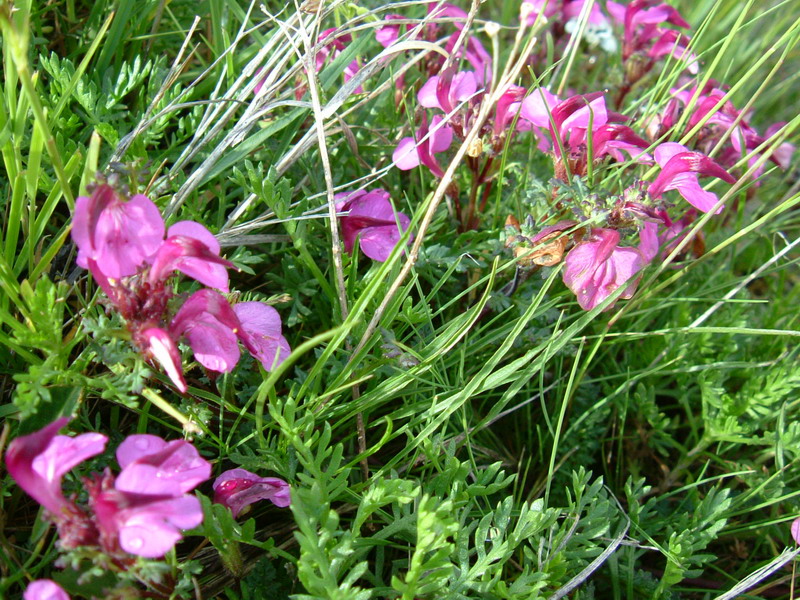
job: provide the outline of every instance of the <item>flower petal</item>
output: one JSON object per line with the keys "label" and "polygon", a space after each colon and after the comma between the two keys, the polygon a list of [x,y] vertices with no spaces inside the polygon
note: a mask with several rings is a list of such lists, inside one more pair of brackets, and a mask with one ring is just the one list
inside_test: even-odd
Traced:
{"label": "flower petal", "polygon": [[69,595],[57,584],[53,581],[48,579],[41,579],[31,582],[27,587],[23,595],[24,600],[70,600]]}
{"label": "flower petal", "polygon": [[401,139],[393,153],[392,158],[394,164],[401,170],[410,170],[420,165],[420,160],[416,146],[416,142],[413,137],[406,137]]}
{"label": "flower petal", "polygon": [[435,108],[442,109],[437,96],[437,88],[439,80],[438,76],[434,75],[427,80],[420,89],[417,96],[420,106],[428,108]]}
{"label": "flower petal", "polygon": [[142,333],[142,337],[146,342],[146,350],[162,367],[170,379],[181,392],[185,393],[188,389],[182,373],[182,363],[180,353],[174,340],[168,332],[160,328],[149,328]]}
{"label": "flower petal", "polygon": [[125,469],[129,464],[138,459],[161,451],[167,446],[167,442],[158,436],[149,434],[134,434],[128,436],[118,446],[116,452],[117,461],[121,469]]}
{"label": "flower petal", "polygon": [[100,434],[84,434],[75,438],[60,439],[55,444],[54,448],[60,448],[65,452],[60,456],[49,449],[56,438],[64,438],[68,436],[57,436],[57,432],[70,420],[64,417],[34,433],[16,438],[10,443],[5,456],[6,465],[9,473],[21,488],[54,515],[58,517],[70,504],[64,497],[61,490],[61,479],[64,473],[83,461],[102,452],[107,441],[106,437]]}
{"label": "flower petal", "polygon": [[[288,357],[291,352],[291,348],[281,333],[281,321],[278,312],[272,307],[262,302],[244,302],[236,304],[233,309],[242,325],[238,335],[250,353],[261,362],[265,370],[270,371]],[[276,357],[278,361],[275,365]]]}
{"label": "flower petal", "polygon": [[213,485],[214,495],[214,502],[222,504],[231,509],[234,517],[238,516],[242,509],[255,502],[266,499],[281,507],[286,507],[290,505],[290,493],[288,483],[278,478],[263,478],[244,469],[230,469],[222,474],[215,481]]}
{"label": "flower petal", "polygon": [[192,528],[202,523],[203,515],[199,500],[195,496],[185,495],[180,497],[146,504],[125,510],[121,516],[122,523],[119,529],[119,544],[126,552],[147,558],[159,558],[172,549],[182,536],[180,530]]}
{"label": "flower petal", "polygon": [[212,314],[204,313],[193,320],[183,333],[191,348],[197,361],[207,369],[218,372],[231,372],[240,358],[240,353],[236,335],[232,329],[219,321]]}
{"label": "flower petal", "polygon": [[[185,440],[175,440],[168,442],[164,442],[164,446],[155,452],[143,454],[125,466],[115,482],[115,488],[121,491],[139,494],[177,495],[188,492],[209,478],[211,473],[211,464],[201,457],[195,446]],[[159,488],[165,481],[177,486],[177,492],[171,492],[168,487]],[[147,440],[151,448],[155,448],[158,444]],[[136,436],[135,442],[141,441],[142,437]],[[126,450],[129,457],[133,454]]]}

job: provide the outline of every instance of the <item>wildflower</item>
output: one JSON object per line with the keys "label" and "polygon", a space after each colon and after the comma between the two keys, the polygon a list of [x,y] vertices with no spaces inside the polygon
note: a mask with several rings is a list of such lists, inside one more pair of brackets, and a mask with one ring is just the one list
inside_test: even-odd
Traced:
{"label": "wildflower", "polygon": [[[634,276],[644,267],[647,262],[643,253],[637,248],[618,246],[621,237],[615,229],[592,229],[589,239],[581,242],[574,247],[566,257],[563,278],[565,285],[576,294],[579,305],[585,310],[590,310],[600,304],[620,287],[627,286],[619,298],[630,299],[637,288],[639,278]],[[604,309],[609,310],[613,304]]]}
{"label": "wildflower", "polygon": [[62,546],[69,549],[80,546],[97,547],[109,556],[119,556],[121,551],[149,558],[163,556],[181,537],[181,530],[194,527],[202,523],[203,513],[198,499],[187,493],[210,476],[210,466],[190,443],[182,440],[167,442],[155,436],[145,435],[130,436],[118,448],[117,455],[122,471],[116,479],[107,467],[103,474],[83,480],[89,495],[88,506],[78,506],[75,501],[64,498],[61,488],[61,477],[79,463],[102,452],[107,441],[106,436],[94,433],[72,437],[55,435],[69,420],[61,418],[39,431],[12,441],[6,454],[8,471],[21,487],[48,510],[48,515],[57,525]]}
{"label": "wildflower", "polygon": [[70,600],[69,595],[57,584],[53,581],[48,579],[39,579],[31,582],[27,587],[23,595],[24,600]]}
{"label": "wildflower", "polygon": [[[492,71],[492,58],[478,39],[470,35],[456,53],[456,58],[465,59],[473,68],[477,83],[482,86],[490,79]],[[439,18],[448,17],[454,19],[453,24],[457,30],[447,40],[444,50],[448,54],[452,53],[464,27],[468,14],[461,8],[446,2],[439,4],[432,2],[428,5],[431,18]],[[432,27],[428,32],[431,37],[436,38],[436,27]]]}
{"label": "wildflower", "polygon": [[184,440],[175,440],[168,442],[157,436],[146,434],[135,434],[127,437],[116,449],[116,458],[122,471],[116,481],[116,488],[122,491],[141,493],[154,481],[158,481],[160,486],[169,485],[174,489],[172,496],[186,493],[210,477],[211,465],[200,456],[196,448],[190,443]]}
{"label": "wildflower", "polygon": [[421,106],[428,108],[438,108],[448,113],[454,110],[458,104],[469,99],[475,94],[478,86],[474,71],[466,71],[456,72],[451,67],[432,77],[423,85],[418,94],[418,100]]}
{"label": "wildflower", "polygon": [[134,275],[139,267],[158,250],[164,236],[164,224],[158,208],[145,195],[136,195],[127,201],[122,200],[115,190],[107,184],[96,185],[90,197],[81,196],[76,200],[72,231],[72,237],[78,247],[77,263],[84,268],[88,268],[88,261],[92,260],[100,265],[105,276],[114,279]]}
{"label": "wildflower", "polygon": [[[656,147],[654,154],[656,162],[662,167],[661,172],[648,188],[648,193],[654,198],[658,198],[666,191],[675,189],[693,206],[703,212],[709,212],[717,203],[717,197],[714,193],[705,191],[699,184],[697,174],[716,177],[732,184],[736,181],[727,171],[710,158],[701,153],[689,151],[686,147],[676,143],[667,142]],[[725,206],[721,206],[716,209],[717,215]]]}
{"label": "wildflower", "polygon": [[[334,36],[336,28],[331,28],[321,32],[318,37],[317,44],[325,43],[315,56],[315,68],[317,72],[321,71],[326,61],[329,57],[334,61],[345,49],[347,44],[352,43],[352,36],[349,34],[345,34]],[[355,59],[344,68],[344,80],[346,82],[353,78],[359,69],[358,59]],[[363,88],[359,86],[353,91],[356,93],[363,93]]]}
{"label": "wildflower", "polygon": [[173,339],[178,339],[181,335],[185,336],[198,362],[209,370],[220,372],[230,372],[239,360],[240,352],[236,334],[240,327],[238,318],[225,298],[211,290],[198,290],[182,306],[170,324],[169,332]]}
{"label": "wildflower", "polygon": [[201,224],[193,221],[181,221],[169,228],[166,239],[161,245],[153,258],[148,278],[151,285],[155,285],[169,277],[176,270],[208,286],[228,292],[228,279],[227,268],[234,265],[219,256],[220,246],[214,235]]}
{"label": "wildflower", "polygon": [[791,534],[796,543],[800,545],[800,518],[796,518],[792,523],[791,528]]}
{"label": "wildflower", "polygon": [[546,128],[550,128],[550,115],[560,101],[557,96],[553,94],[545,88],[537,88],[527,95],[521,104],[520,111],[520,117],[528,121],[533,125],[539,127]]}
{"label": "wildflower", "polygon": [[453,138],[453,130],[447,125],[441,125],[442,119],[439,115],[432,117],[430,132],[428,128],[427,115],[423,113],[422,124],[414,137],[407,137],[402,139],[393,153],[393,163],[402,170],[409,170],[423,164],[437,177],[443,177],[444,172],[433,154],[446,151],[451,145]]}
{"label": "wildflower", "polygon": [[[659,224],[653,221],[645,222],[639,233],[641,242],[639,247],[648,261],[652,261],[660,253],[661,260],[671,253],[688,235],[688,229],[694,221],[697,213],[693,208],[682,217],[673,222],[665,211],[661,211],[661,223],[665,226],[659,232]],[[696,256],[702,256],[705,247],[703,233],[697,230],[688,249]]]}
{"label": "wildflower", "polygon": [[657,5],[651,0],[633,0],[626,5],[612,1],[607,2],[607,10],[614,20],[624,25],[624,37],[622,57],[624,62],[636,52],[642,52],[653,39],[663,39],[663,34],[667,31],[675,31],[666,29],[660,26],[667,23],[683,28],[689,28],[690,26],[675,8],[663,3]]}
{"label": "wildflower", "polygon": [[222,296],[211,290],[200,290],[191,296],[180,309],[171,323],[169,331],[172,338],[178,339],[181,335],[185,336],[198,362],[211,371],[230,372],[239,360],[240,354],[238,339],[242,342],[251,354],[260,361],[267,371],[272,370],[275,359],[279,353],[278,365],[291,353],[290,345],[281,334],[281,322],[277,311],[272,307],[261,302],[245,302],[237,304],[232,308]]}
{"label": "wildflower", "polygon": [[139,345],[143,350],[146,358],[154,358],[164,369],[167,375],[180,391],[184,394],[188,389],[183,374],[180,353],[176,344],[168,332],[161,328],[154,327],[143,330],[140,336]]}
{"label": "wildflower", "polygon": [[396,14],[389,14],[384,17],[386,24],[376,29],[375,34],[376,39],[385,49],[396,43],[400,36],[401,28],[402,30],[404,26],[407,31],[411,29],[411,23],[403,24],[391,24],[389,21],[407,18],[402,15]]}
{"label": "wildflower", "polygon": [[650,146],[646,141],[636,134],[628,126],[617,124],[606,124],[596,129],[592,135],[594,159],[599,159],[607,155],[612,156],[616,161],[623,162],[625,158],[622,152],[627,152],[633,160],[641,164],[651,164],[653,159],[644,149]]}
{"label": "wildflower", "polygon": [[[789,168],[795,148],[794,145],[788,142],[783,142],[778,146],[770,156],[770,159],[782,169],[785,171]],[[778,135],[786,124],[785,122],[779,122],[771,125],[766,129],[765,138],[770,139]]]}
{"label": "wildflower", "polygon": [[69,418],[63,417],[34,433],[14,439],[9,445],[6,455],[6,465],[9,473],[21,488],[48,510],[56,522],[71,518],[75,514],[74,504],[64,497],[61,488],[61,480],[66,473],[82,462],[103,452],[108,439],[104,434],[88,433],[72,437],[56,434],[69,422]]}
{"label": "wildflower", "polygon": [[290,505],[290,495],[288,483],[278,478],[264,478],[241,468],[224,471],[213,483],[214,501],[230,508],[235,518],[247,506],[261,500],[269,500],[278,507],[286,507]]}
{"label": "wildflower", "polygon": [[282,363],[291,354],[291,349],[286,339],[281,333],[282,327],[279,314],[273,307],[261,302],[243,302],[235,304],[233,309],[240,323],[240,327],[237,334],[252,356],[259,360],[266,371],[270,371]]}
{"label": "wildflower", "polygon": [[648,52],[648,56],[653,59],[657,60],[665,56],[671,56],[686,63],[688,72],[696,76],[699,70],[699,66],[696,55],[688,50],[690,39],[685,35],[674,30],[663,30],[651,48]]}
{"label": "wildflower", "polygon": [[122,470],[116,478],[108,471],[88,484],[91,506],[96,516],[102,543],[107,552],[114,552],[117,546],[123,551],[148,558],[157,558],[169,551],[182,537],[181,530],[193,528],[202,522],[203,514],[199,500],[188,493],[210,476],[211,464],[201,457],[194,446],[185,440],[166,441],[156,436],[142,434],[129,436],[118,448],[116,456]]}
{"label": "wildflower", "polygon": [[345,249],[348,253],[352,252],[357,239],[362,250],[366,256],[380,262],[386,261],[394,248],[398,244],[403,232],[410,226],[410,218],[402,213],[395,213],[387,191],[379,189],[368,192],[364,190],[336,194],[337,211],[348,211],[347,215],[341,218]]}
{"label": "wildflower", "polygon": [[552,111],[552,123],[548,120],[550,126],[554,149],[557,155],[561,155],[557,140],[557,135],[563,145],[575,148],[585,143],[587,131],[591,125],[593,131],[606,124],[609,120],[604,97],[599,91],[591,94],[574,96],[559,103]]}
{"label": "wildflower", "polygon": [[[649,144],[631,130],[628,126],[610,122],[624,120],[624,116],[608,111],[602,93],[573,96],[559,103],[551,110],[552,121],[549,125],[555,159],[556,178],[566,180],[565,161],[572,174],[582,175],[586,174],[589,161],[598,162],[606,156],[610,156],[619,161],[625,160],[623,150],[638,162],[647,163],[653,161],[648,154],[642,152]],[[589,148],[588,140],[591,135],[592,145],[592,157],[588,153]],[[562,147],[566,155],[562,157]]]}
{"label": "wildflower", "polygon": [[[116,483],[108,468],[102,476],[88,483],[87,490],[100,534],[101,545],[106,553],[114,555],[122,551],[147,558],[158,558],[169,552],[182,537],[181,530],[193,528],[202,523],[203,515],[199,499],[187,494],[175,494],[175,483],[162,480],[152,471],[137,465],[132,468],[127,476],[124,469]],[[131,492],[120,489],[119,479],[128,487],[135,485]]]}

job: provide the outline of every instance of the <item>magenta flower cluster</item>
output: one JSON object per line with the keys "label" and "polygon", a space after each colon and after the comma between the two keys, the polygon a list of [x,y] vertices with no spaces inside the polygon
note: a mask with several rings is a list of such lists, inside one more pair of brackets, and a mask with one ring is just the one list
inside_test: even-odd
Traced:
{"label": "magenta flower cluster", "polygon": [[68,418],[61,418],[39,431],[12,441],[6,454],[6,467],[18,485],[45,508],[48,516],[57,526],[62,547],[68,549],[83,546],[96,546],[110,557],[124,559],[126,553],[151,558],[161,557],[181,539],[181,530],[192,528],[202,523],[203,516],[199,500],[188,492],[210,477],[211,465],[200,456],[194,446],[183,440],[169,442],[152,435],[131,435],[117,448],[116,457],[122,471],[116,476],[108,469],[83,480],[88,496],[87,506],[78,505],[74,498],[66,498],[62,491],[62,480],[65,474],[84,461],[104,452],[108,437],[98,433],[88,433],[72,437],[57,434],[68,423]]}
{"label": "magenta flower cluster", "polygon": [[[129,436],[117,447],[116,458],[121,470],[116,476],[109,468],[82,479],[88,502],[79,505],[75,497],[66,498],[62,489],[62,477],[81,463],[104,452],[109,438],[99,433],[86,433],[73,437],[57,434],[68,422],[68,418],[61,418],[37,432],[14,439],[9,445],[5,458],[8,472],[21,488],[43,506],[47,518],[57,526],[62,550],[91,547],[104,554],[119,568],[125,569],[132,564],[132,555],[151,559],[163,557],[182,537],[182,531],[200,525],[204,519],[201,504],[190,492],[210,477],[211,466],[188,441],[181,440],[166,441],[156,435],[138,434]],[[213,484],[214,501],[230,508],[235,518],[247,505],[266,499],[281,507],[290,506],[289,485],[281,479],[261,477],[244,469],[231,469],[221,474]],[[25,600],[63,599],[69,596],[51,580],[38,580],[27,587]]]}
{"label": "magenta flower cluster", "polygon": [[[455,179],[446,189],[462,230],[477,228],[498,174],[501,157],[510,139],[526,133],[534,137],[538,149],[552,158],[554,178],[569,185],[576,178],[585,178],[604,162],[660,167],[654,177],[607,196],[593,206],[554,204],[560,222],[529,238],[513,233],[514,244],[522,241],[531,252],[514,251],[521,263],[552,266],[564,258],[563,280],[585,310],[595,308],[618,290],[620,299],[632,297],[644,267],[673,251],[699,213],[721,213],[725,208],[716,194],[704,188],[699,177],[711,177],[732,184],[737,180],[729,171],[744,153],[755,151],[748,159],[751,166],[759,157],[758,151],[781,124],[770,129],[762,138],[728,102],[716,111],[724,93],[712,81],[699,95],[684,131],[673,131],[682,111],[686,110],[697,89],[677,88],[661,116],[645,125],[645,137],[631,127],[632,118],[614,111],[604,92],[558,96],[545,88],[507,85],[480,131],[479,139],[468,148],[464,162],[471,176],[469,193],[462,194]],[[699,61],[689,49],[688,24],[674,7],[652,0],[634,0],[628,3],[609,2],[586,5],[586,0],[524,0],[520,17],[521,25],[547,27],[558,49],[564,46],[569,34],[576,30],[579,17],[588,11],[583,41],[609,52],[619,52],[626,71],[615,106],[621,106],[627,93],[662,60],[676,60],[690,76],[698,73]],[[455,140],[464,141],[488,96],[492,73],[492,59],[475,36],[466,36],[457,61],[446,68],[436,56],[423,63],[427,74],[416,94],[415,131],[399,140],[391,159],[401,171],[423,167],[436,178],[444,177],[441,155],[449,150]],[[384,48],[411,36],[411,27],[393,23],[400,15],[391,15],[375,35]],[[448,41],[462,34],[467,13],[448,3],[431,3],[428,9],[452,22],[455,29]],[[665,140],[679,138],[709,115],[705,130],[688,146]],[[785,169],[794,148],[784,143],[769,158]],[[415,34],[419,39],[435,40],[441,26],[434,20]],[[676,218],[671,215],[674,204],[672,190],[687,203]],[[718,143],[722,149],[717,160],[709,156]],[[635,246],[623,242],[631,234],[639,239]],[[531,63],[545,58],[533,54]]]}
{"label": "magenta flower cluster", "polygon": [[[179,339],[185,339],[199,364],[213,372],[230,372],[240,357],[239,341],[269,371],[286,358],[291,350],[281,331],[280,317],[274,308],[262,302],[244,302],[231,306],[219,292],[228,292],[228,269],[232,264],[220,256],[220,245],[208,229],[195,221],[179,221],[167,229],[155,204],[142,194],[126,200],[108,184],[95,185],[91,196],[77,198],[71,236],[78,247],[78,265],[88,269],[126,323],[134,343],[143,355],[160,363],[171,380],[181,392],[187,391],[178,344]],[[174,315],[169,314],[168,304],[175,296],[168,284],[177,271],[212,289],[202,289],[191,295]]]}

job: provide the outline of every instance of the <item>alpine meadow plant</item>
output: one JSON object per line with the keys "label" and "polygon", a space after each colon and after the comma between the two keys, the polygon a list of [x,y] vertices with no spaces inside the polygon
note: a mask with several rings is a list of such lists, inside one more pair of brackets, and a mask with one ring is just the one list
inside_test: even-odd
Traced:
{"label": "alpine meadow plant", "polygon": [[732,0],[517,0],[513,2],[181,2],[11,3],[0,0],[3,64],[0,98],[0,215],[0,337],[4,425],[0,430],[0,597],[28,600],[221,598],[390,599],[792,598],[800,537],[797,306],[800,301],[797,144],[800,139],[800,7],[788,0],[763,5]]}
{"label": "alpine meadow plant", "polygon": [[[46,510],[47,518],[57,526],[60,549],[66,552],[80,550],[82,556],[94,556],[111,570],[135,577],[138,569],[135,557],[162,558],[182,538],[182,531],[199,525],[203,518],[200,501],[188,493],[210,476],[211,464],[200,457],[193,445],[182,440],[167,442],[154,435],[131,435],[116,449],[116,457],[121,470],[116,477],[108,467],[101,473],[84,478],[83,484],[88,496],[85,503],[78,503],[75,498],[66,498],[62,491],[62,477],[87,459],[103,452],[108,439],[103,434],[89,433],[73,437],[56,434],[68,422],[62,417],[38,432],[13,439],[5,455],[6,468],[13,479]],[[59,596],[58,585],[41,581],[25,594],[41,597],[48,593]]]}
{"label": "alpine meadow plant", "polygon": [[[233,265],[219,256],[220,246],[215,237],[201,224],[193,221],[179,221],[167,229],[156,206],[142,194],[124,200],[119,192],[105,182],[94,187],[91,197],[79,197],[76,202],[72,236],[78,248],[77,264],[89,270],[107,297],[113,309],[124,319],[133,342],[145,358],[159,362],[180,392],[187,392],[177,341],[185,336],[199,364],[213,372],[230,372],[239,360],[238,339],[268,371],[284,360],[291,351],[281,332],[280,318],[274,308],[257,303],[246,303],[234,308],[216,290],[229,292],[227,268]],[[173,316],[169,316],[168,305],[175,295],[169,283],[176,270],[211,288],[197,291],[188,298]]]}

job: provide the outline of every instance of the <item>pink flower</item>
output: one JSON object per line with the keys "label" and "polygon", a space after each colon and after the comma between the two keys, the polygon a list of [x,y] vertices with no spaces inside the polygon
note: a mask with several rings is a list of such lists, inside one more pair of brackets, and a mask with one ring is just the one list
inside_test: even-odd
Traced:
{"label": "pink flower", "polygon": [[55,521],[72,516],[74,504],[65,498],[61,490],[61,480],[66,473],[82,462],[103,452],[108,438],[99,433],[88,433],[72,437],[57,434],[70,420],[64,416],[35,433],[16,438],[10,443],[6,455],[6,465],[9,473],[19,486],[51,513]]}
{"label": "pink flower", "polygon": [[196,497],[186,494],[171,496],[174,486],[168,482],[163,483],[157,479],[142,479],[137,481],[141,487],[140,491],[123,491],[116,488],[113,475],[108,471],[88,486],[91,506],[94,512],[101,535],[101,543],[106,553],[117,554],[119,550],[147,558],[159,558],[168,552],[182,537],[181,530],[193,528],[203,522],[202,505]]}
{"label": "pink flower", "polygon": [[[770,156],[770,159],[784,171],[789,168],[795,148],[794,145],[788,142],[782,142]],[[769,139],[779,134],[779,133],[786,124],[785,122],[778,122],[768,127],[765,133],[765,138]]]}
{"label": "pink flower", "polygon": [[158,485],[158,493],[165,493],[169,489],[169,494],[175,496],[186,493],[210,477],[211,465],[200,456],[196,448],[190,443],[184,440],[175,440],[168,442],[157,436],[146,434],[135,434],[127,437],[117,448],[116,457],[122,471],[118,477],[115,486],[118,490],[134,493],[145,493],[155,481]]}
{"label": "pink flower", "polygon": [[[353,37],[349,34],[345,34],[334,36],[337,28],[330,28],[319,33],[318,44],[326,40],[324,45],[315,57],[315,68],[318,73],[323,67],[325,62],[329,57],[334,61],[345,49],[347,44],[351,43]],[[354,60],[344,68],[344,80],[349,81],[358,72],[359,68],[358,61]],[[356,93],[363,93],[363,88],[359,86],[353,91]]]}
{"label": "pink flower", "polygon": [[214,495],[214,502],[227,506],[232,512],[234,517],[238,516],[245,507],[260,500],[269,500],[279,507],[286,507],[290,505],[290,491],[289,484],[278,478],[263,478],[244,469],[238,468],[223,472],[215,481],[213,485]]}
{"label": "pink flower", "polygon": [[663,37],[663,33],[670,30],[665,29],[660,25],[667,23],[683,28],[689,28],[690,26],[675,8],[663,3],[656,5],[653,0],[634,0],[625,5],[611,1],[607,2],[607,8],[613,19],[625,26],[622,60],[627,60],[634,52],[642,52],[653,39]]}
{"label": "pink flower", "polygon": [[560,101],[556,95],[543,88],[539,88],[533,90],[522,102],[520,110],[520,117],[528,121],[535,126],[549,129],[550,125],[550,116],[554,108],[558,105]]}
{"label": "pink flower", "polygon": [[152,261],[148,281],[153,285],[166,279],[176,270],[188,275],[202,284],[228,292],[228,279],[227,268],[234,265],[219,256],[220,246],[214,235],[202,225],[193,221],[181,221],[169,228],[166,240],[162,243]]}
{"label": "pink flower", "polygon": [[162,366],[170,379],[181,392],[185,393],[188,389],[183,376],[181,356],[176,343],[168,332],[161,328],[154,327],[146,329],[141,333],[139,342],[144,351],[146,356],[151,356]]}
{"label": "pink flower", "polygon": [[104,548],[113,553],[117,545],[126,552],[149,558],[157,558],[169,551],[182,537],[181,530],[193,528],[202,522],[203,514],[199,500],[188,493],[210,476],[211,465],[201,457],[194,446],[185,440],[166,441],[156,436],[143,434],[130,436],[117,448],[117,458],[122,470],[116,480],[108,471],[88,486],[91,505],[96,516]]}
{"label": "pink flower", "polygon": [[237,304],[232,308],[225,298],[211,290],[200,290],[192,295],[184,304],[175,316],[169,328],[170,339],[177,339],[182,335],[186,338],[198,362],[209,370],[220,372],[230,372],[238,362],[240,356],[239,339],[254,357],[259,360],[267,371],[272,370],[276,356],[280,353],[278,364],[287,358],[292,350],[281,332],[280,317],[274,308],[262,302],[245,302]]}
{"label": "pink flower", "polygon": [[609,117],[604,98],[601,92],[596,92],[591,94],[574,96],[559,103],[552,111],[552,123],[548,120],[553,141],[553,147],[556,155],[560,157],[558,138],[565,147],[575,148],[586,142],[587,131],[591,124],[592,132],[609,122]]}
{"label": "pink flower", "polygon": [[237,333],[240,339],[251,354],[260,361],[265,371],[270,371],[282,363],[291,354],[291,349],[285,337],[281,334],[282,326],[279,314],[276,309],[262,302],[242,302],[234,305],[233,309],[240,322],[240,328]]}
{"label": "pink flower", "polygon": [[[659,145],[654,152],[656,162],[662,167],[662,171],[648,188],[648,193],[654,198],[659,198],[666,191],[675,189],[693,206],[703,212],[709,212],[717,203],[717,195],[704,190],[699,184],[697,174],[716,177],[732,184],[736,181],[729,173],[713,160],[701,153],[689,151],[686,147],[676,143],[667,143]],[[716,211],[717,215],[725,207],[721,206]]]}
{"label": "pink flower", "polygon": [[376,29],[375,34],[376,39],[384,48],[388,48],[397,41],[400,35],[401,29],[405,28],[407,31],[411,29],[411,23],[401,24],[389,24],[388,22],[392,20],[405,19],[407,18],[402,15],[396,14],[387,14],[384,18],[387,23],[384,25]]}
{"label": "pink flower", "polygon": [[[562,277],[565,285],[576,294],[579,305],[585,310],[590,310],[601,303],[623,285],[627,286],[619,298],[630,299],[638,286],[638,277],[633,278],[646,264],[645,256],[639,249],[628,247],[618,247],[620,237],[618,231],[607,229],[593,229],[589,239],[578,244],[570,251],[565,260],[565,269]],[[613,304],[604,309],[609,310]]]}
{"label": "pink flower", "polygon": [[338,211],[348,211],[348,215],[340,217],[346,252],[351,253],[358,238],[361,249],[367,257],[380,262],[386,261],[394,248],[398,244],[403,232],[410,226],[410,218],[402,213],[395,213],[387,191],[379,189],[368,192],[364,190],[353,192],[344,192],[336,195]]}
{"label": "pink flower", "polygon": [[652,157],[644,151],[649,145],[646,141],[636,134],[627,126],[619,124],[606,124],[595,130],[592,137],[594,159],[599,159],[607,155],[612,156],[617,161],[621,162],[625,160],[624,152],[641,164],[652,164]]}
{"label": "pink flower", "polygon": [[688,36],[674,30],[662,30],[659,37],[648,52],[649,57],[657,60],[665,56],[670,56],[686,63],[688,72],[692,74],[697,74],[699,70],[699,66],[696,55],[688,50],[689,40]]}
{"label": "pink flower", "polygon": [[27,587],[23,595],[24,600],[70,600],[69,595],[57,584],[53,581],[48,579],[41,579],[31,582]]}
{"label": "pink flower", "polygon": [[800,544],[800,518],[796,518],[792,523],[791,528],[791,534],[794,540],[798,544]]}
{"label": "pink flower", "polygon": [[[583,10],[587,0],[566,0],[563,11],[565,19],[569,21],[578,18]],[[591,7],[588,18],[588,24],[598,26],[608,26],[608,19],[603,12],[598,2],[594,2]]]}
{"label": "pink flower", "polygon": [[428,79],[418,93],[418,100],[421,106],[428,108],[438,108],[448,113],[452,112],[460,103],[469,99],[476,93],[478,86],[474,71],[455,72],[452,68],[444,71]]}
{"label": "pink flower", "polygon": [[[456,57],[465,59],[471,66],[474,70],[476,82],[482,86],[491,80],[492,70],[492,60],[491,56],[485,49],[481,42],[474,37],[470,36],[457,52]],[[451,53],[460,35],[460,31],[452,34],[445,46],[445,52]]]}
{"label": "pink flower", "polygon": [[204,289],[196,292],[185,302],[170,324],[169,332],[173,339],[178,339],[181,335],[185,336],[198,362],[209,370],[220,372],[230,372],[239,360],[240,354],[237,338],[237,333],[240,327],[239,320],[227,300],[215,291]]}
{"label": "pink flower", "polygon": [[158,208],[144,195],[137,195],[126,202],[119,197],[114,189],[104,183],[95,187],[91,197],[80,196],[76,202],[71,236],[79,249],[77,263],[87,269],[89,260],[95,260],[106,277],[115,279],[135,274],[138,268],[157,251],[164,236],[164,224]]}
{"label": "pink flower", "polygon": [[[639,247],[649,263],[658,256],[662,260],[674,250],[687,236],[689,228],[694,221],[697,213],[693,208],[678,220],[673,222],[665,211],[661,211],[661,221],[664,226],[659,232],[659,224],[653,221],[645,222],[639,233],[641,242]],[[697,255],[701,255],[704,247],[702,232],[697,232],[691,245],[685,250],[692,251]]]}
{"label": "pink flower", "polygon": [[[492,58],[478,39],[470,35],[455,55],[460,59],[465,59],[473,67],[478,84],[482,85],[490,79],[492,71]],[[445,46],[445,52],[452,53],[464,27],[468,14],[461,8],[446,2],[441,3],[431,2],[428,7],[431,18],[454,18],[453,24],[457,30],[448,39]],[[430,30],[432,37],[436,37],[435,27]]]}
{"label": "pink flower", "polygon": [[430,135],[427,122],[427,115],[423,112],[422,123],[415,137],[407,137],[402,139],[393,153],[393,163],[402,170],[409,170],[423,164],[437,177],[441,177],[445,174],[433,154],[446,151],[451,145],[453,138],[453,130],[447,125],[441,125],[442,119],[439,115],[432,117]]}

